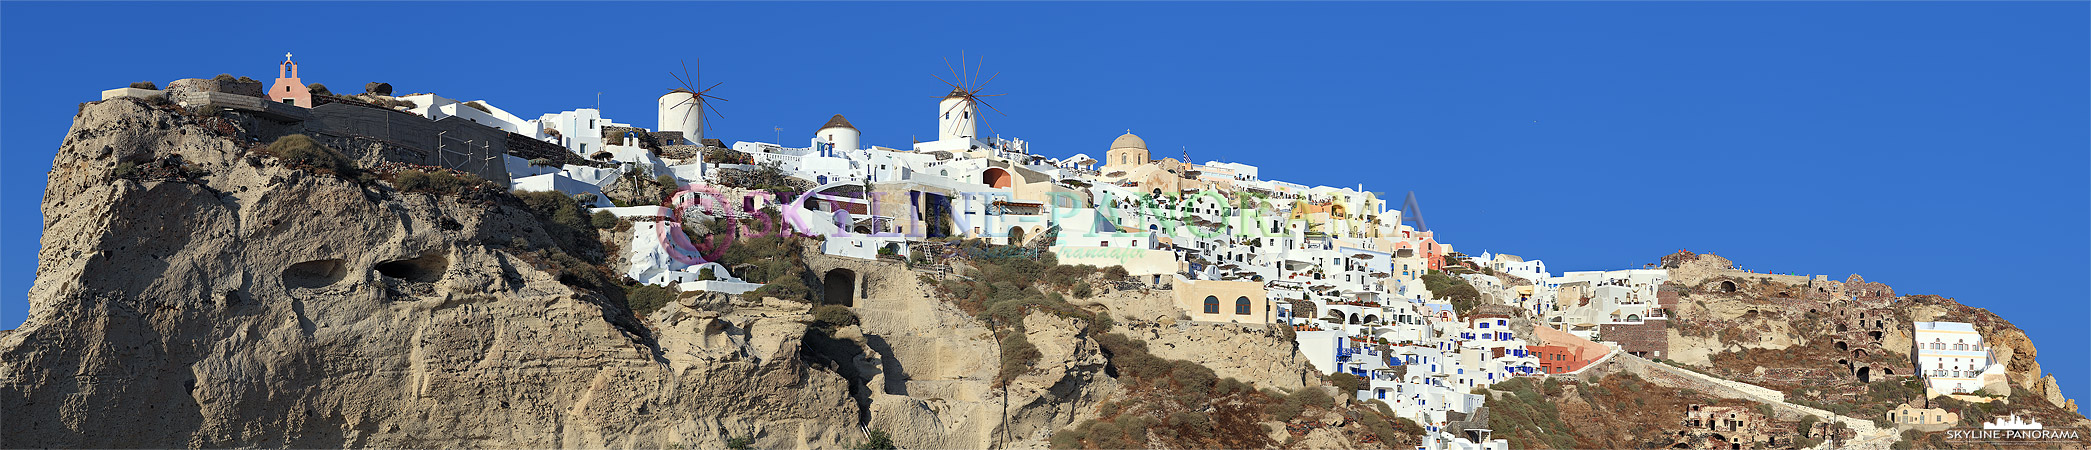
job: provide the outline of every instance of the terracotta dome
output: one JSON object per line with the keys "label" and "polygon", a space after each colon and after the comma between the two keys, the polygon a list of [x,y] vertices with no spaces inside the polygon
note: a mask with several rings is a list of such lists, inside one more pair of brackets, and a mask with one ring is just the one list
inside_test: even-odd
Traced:
{"label": "terracotta dome", "polygon": [[1114,140],[1110,147],[1111,149],[1130,148],[1135,148],[1145,150],[1147,147],[1143,139],[1135,135],[1128,132]]}

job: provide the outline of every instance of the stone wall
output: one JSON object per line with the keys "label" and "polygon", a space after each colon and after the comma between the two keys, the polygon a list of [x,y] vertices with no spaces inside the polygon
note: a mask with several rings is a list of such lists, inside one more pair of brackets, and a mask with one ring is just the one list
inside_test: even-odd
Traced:
{"label": "stone wall", "polygon": [[1668,351],[1668,338],[1665,330],[1668,320],[1650,320],[1637,324],[1600,324],[1600,335],[1604,341],[1618,342],[1623,350],[1629,353],[1652,358],[1664,358]]}
{"label": "stone wall", "polygon": [[337,102],[317,106],[311,109],[313,119],[305,122],[306,133],[324,141],[360,137],[381,142],[385,145],[371,147],[376,155],[350,155],[354,157],[373,156],[390,161],[460,170],[491,180],[508,179],[505,166],[499,156],[506,153],[508,139],[506,131],[478,124],[459,117],[449,117],[439,121],[432,121],[416,115],[391,110]]}

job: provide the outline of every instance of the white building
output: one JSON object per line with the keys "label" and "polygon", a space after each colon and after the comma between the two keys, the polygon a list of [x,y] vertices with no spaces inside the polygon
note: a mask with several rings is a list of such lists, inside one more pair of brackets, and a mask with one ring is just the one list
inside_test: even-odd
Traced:
{"label": "white building", "polygon": [[555,142],[584,157],[605,149],[601,133],[605,127],[630,127],[628,124],[615,123],[601,117],[600,110],[584,108],[560,113],[543,115],[536,121],[544,127],[555,131],[559,138]]}
{"label": "white building", "polygon": [[1957,322],[1916,322],[1915,327],[1915,340],[1918,369],[1929,391],[1937,395],[1966,393],[1986,389],[1988,393],[2008,394],[2008,385],[2004,378],[2004,364],[1994,360],[1994,355],[1972,324]]}

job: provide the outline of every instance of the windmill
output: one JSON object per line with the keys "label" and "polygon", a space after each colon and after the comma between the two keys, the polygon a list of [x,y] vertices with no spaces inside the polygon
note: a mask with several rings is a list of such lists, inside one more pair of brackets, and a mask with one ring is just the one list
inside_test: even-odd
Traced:
{"label": "windmill", "polygon": [[983,101],[984,97],[1000,96],[1005,94],[981,94],[987,84],[999,76],[999,72],[991,75],[983,81],[978,76],[982,65],[975,61],[969,61],[962,51],[961,64],[954,68],[949,64],[948,57],[944,60],[953,79],[936,78],[953,88],[940,102],[939,140],[973,139],[978,137],[978,110],[980,106],[986,106],[999,114],[1007,115]]}
{"label": "windmill", "polygon": [[696,75],[692,74],[687,63],[683,63],[683,75],[671,74],[682,87],[672,88],[658,100],[658,129],[663,132],[672,131],[681,132],[686,139],[693,143],[701,143],[708,124],[704,119],[706,109],[720,118],[724,117],[709,102],[728,100],[708,93],[723,83],[716,83],[707,87],[700,84],[701,60]]}

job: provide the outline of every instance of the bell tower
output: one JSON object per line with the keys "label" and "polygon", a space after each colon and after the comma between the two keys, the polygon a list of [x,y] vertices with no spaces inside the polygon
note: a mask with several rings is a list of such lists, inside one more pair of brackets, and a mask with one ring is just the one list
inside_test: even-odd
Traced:
{"label": "bell tower", "polygon": [[309,108],[313,106],[310,92],[306,85],[299,79],[297,64],[291,60],[292,54],[287,52],[284,60],[279,67],[279,76],[269,89],[267,97],[272,101],[289,104],[295,106]]}

